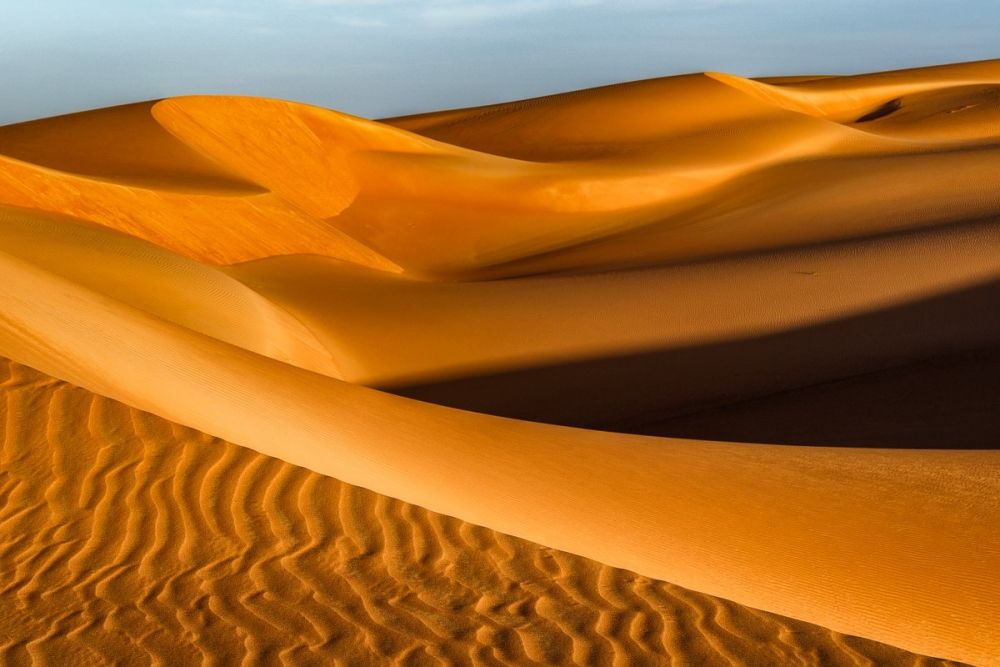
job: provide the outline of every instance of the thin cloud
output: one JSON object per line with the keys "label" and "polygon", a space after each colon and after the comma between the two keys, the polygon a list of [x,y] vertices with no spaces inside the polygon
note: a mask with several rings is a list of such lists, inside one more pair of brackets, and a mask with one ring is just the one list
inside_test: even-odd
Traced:
{"label": "thin cloud", "polygon": [[[340,23],[361,26],[385,26],[416,21],[431,26],[448,26],[504,20],[543,13],[605,7],[620,10],[711,7],[737,3],[743,0],[627,0],[285,0],[290,6],[302,8],[321,8],[331,11],[333,19]],[[348,17],[337,15],[337,10],[352,12]]]}
{"label": "thin cloud", "polygon": [[338,16],[333,18],[334,22],[344,26],[360,28],[379,28],[389,26],[385,20],[360,16]]}
{"label": "thin cloud", "polygon": [[230,3],[205,3],[199,6],[177,7],[173,10],[174,15],[187,19],[205,21],[238,20],[248,22],[261,22],[265,18],[260,12],[256,12],[251,9],[237,6]]}
{"label": "thin cloud", "polygon": [[420,17],[429,23],[446,24],[479,22],[537,13],[580,8],[604,4],[596,0],[509,0],[505,2],[444,2],[424,4],[419,11]]}

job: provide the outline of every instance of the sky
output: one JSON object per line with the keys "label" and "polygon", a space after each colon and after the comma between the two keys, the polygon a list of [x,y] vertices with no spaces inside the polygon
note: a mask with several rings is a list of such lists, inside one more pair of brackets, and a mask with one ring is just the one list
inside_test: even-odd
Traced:
{"label": "sky", "polygon": [[141,100],[185,94],[242,94],[298,100],[373,118],[516,99],[622,81],[698,71],[724,71],[745,76],[850,73],[1000,57],[1000,0],[179,0],[0,0],[0,124]]}

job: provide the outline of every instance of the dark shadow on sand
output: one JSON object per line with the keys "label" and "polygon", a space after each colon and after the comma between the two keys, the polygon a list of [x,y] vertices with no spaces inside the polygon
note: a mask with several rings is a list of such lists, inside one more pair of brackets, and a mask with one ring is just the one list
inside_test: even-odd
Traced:
{"label": "dark shadow on sand", "polygon": [[583,360],[409,386],[381,387],[396,394],[463,409],[534,421],[606,430],[714,440],[840,446],[935,448],[1000,448],[1000,280],[975,287],[827,323],[754,338],[688,347],[658,349],[622,356]]}

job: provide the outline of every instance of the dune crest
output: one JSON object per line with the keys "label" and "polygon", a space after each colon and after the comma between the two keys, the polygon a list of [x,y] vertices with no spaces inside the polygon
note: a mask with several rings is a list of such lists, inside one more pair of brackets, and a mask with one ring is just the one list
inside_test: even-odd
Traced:
{"label": "dune crest", "polygon": [[[802,659],[906,663],[919,654],[986,665],[1000,664],[1000,632],[993,620],[1000,595],[1000,451],[994,442],[1000,408],[989,395],[1000,335],[1000,150],[997,61],[869,75],[759,81],[713,73],[672,77],[481,108],[372,121],[290,102],[231,97],[184,97],[0,128],[0,356],[38,371],[10,366],[9,404],[3,454],[15,465],[46,435],[38,455],[105,471],[107,503],[62,474],[44,491],[25,469],[2,486],[4,543],[19,565],[0,591],[21,605],[39,598],[51,573],[55,593],[92,601],[55,624],[48,643],[93,658],[113,649],[108,636],[68,649],[65,638],[87,634],[105,601],[149,655],[163,650],[144,629],[158,625],[209,642],[208,614],[246,628],[243,647],[227,646],[222,654],[294,660],[295,646],[275,640],[275,628],[302,636],[312,656],[384,654],[418,662],[472,649],[499,662],[603,661],[738,658],[755,637],[767,637],[750,663]],[[191,482],[184,524],[215,527],[235,540],[200,551],[165,509],[146,529],[138,523],[167,492],[160,458],[196,467],[212,491]],[[96,536],[74,561],[61,538],[79,520],[101,526],[113,504],[131,531],[115,553]],[[290,577],[311,577],[321,591],[299,612],[274,597]],[[349,573],[394,580],[395,610],[376,606]],[[698,648],[678,648],[666,621],[696,607]],[[19,659],[47,650],[29,621],[1,647]],[[933,414],[935,383],[953,383],[975,399],[947,414]],[[234,504],[273,508],[255,519],[220,519],[216,502],[231,491]],[[90,498],[83,508],[41,519],[40,504],[62,493]],[[440,612],[463,585],[477,601],[448,627]],[[36,421],[65,402],[80,458],[69,456],[60,421]],[[597,614],[591,630],[565,620],[570,597]],[[82,131],[125,135],[90,162],[94,138],[73,138]],[[17,499],[44,527],[28,547]],[[458,532],[476,556],[429,545]],[[444,586],[440,568],[468,566],[481,572]],[[709,614],[733,615],[728,640],[706,625]],[[282,494],[309,486],[308,498],[296,518]],[[337,539],[320,518],[333,512],[351,537]],[[171,579],[156,579],[149,570],[170,551]],[[789,624],[810,636],[803,646],[787,646]],[[279,536],[281,546],[255,549],[255,535]],[[371,510],[385,540],[358,523]],[[134,609],[119,602],[138,587],[145,591]],[[861,428],[836,429],[843,408]],[[414,539],[412,554],[393,546],[404,532]],[[305,562],[327,558],[331,580]],[[223,561],[235,568],[232,582],[217,576]],[[162,616],[191,602],[198,613]],[[593,577],[567,596],[573,577]],[[147,146],[145,158],[117,154]],[[608,608],[643,608],[631,617]],[[535,597],[510,596],[518,584]]]}
{"label": "dune crest", "polygon": [[[163,665],[281,661],[292,664],[369,663],[390,660],[402,663],[620,664],[624,655],[632,665],[745,661],[851,666],[860,661],[897,665],[953,665],[738,605],[484,529],[306,471],[100,397],[6,361],[0,367],[0,420],[20,425],[6,433],[1,454],[8,484],[15,484],[0,512],[0,552],[13,567],[0,572],[0,603],[6,611],[0,658],[5,665],[31,660],[55,662],[128,660]],[[156,523],[155,539],[143,539],[146,522]],[[35,474],[38,466],[52,467],[54,479]],[[124,521],[114,509],[124,502],[129,509]],[[53,534],[60,534],[60,547],[50,549]],[[65,610],[82,606],[81,614],[66,616]]]}

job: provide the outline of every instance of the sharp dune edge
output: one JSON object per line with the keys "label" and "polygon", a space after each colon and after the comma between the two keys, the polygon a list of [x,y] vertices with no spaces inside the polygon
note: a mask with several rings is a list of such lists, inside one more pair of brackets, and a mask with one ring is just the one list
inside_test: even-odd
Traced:
{"label": "sharp dune edge", "polygon": [[0,573],[4,631],[0,636],[2,664],[103,664],[116,661],[134,664],[376,664],[390,660],[402,664],[715,664],[954,665],[714,598],[485,529],[313,473],[144,413],[12,363],[3,362],[0,413],[7,427],[3,452],[5,507],[0,513],[0,549],[10,567]]}
{"label": "sharp dune edge", "polygon": [[6,571],[1,588],[7,661],[87,662],[118,654],[156,661],[181,638],[188,662],[325,659],[502,662],[910,664],[927,656],[986,665],[1000,664],[1000,463],[996,350],[1000,337],[1000,60],[858,76],[761,80],[711,73],[657,79],[486,107],[375,121],[284,101],[227,97],[182,97],[0,127],[0,355],[14,361],[7,370],[0,533]]}

